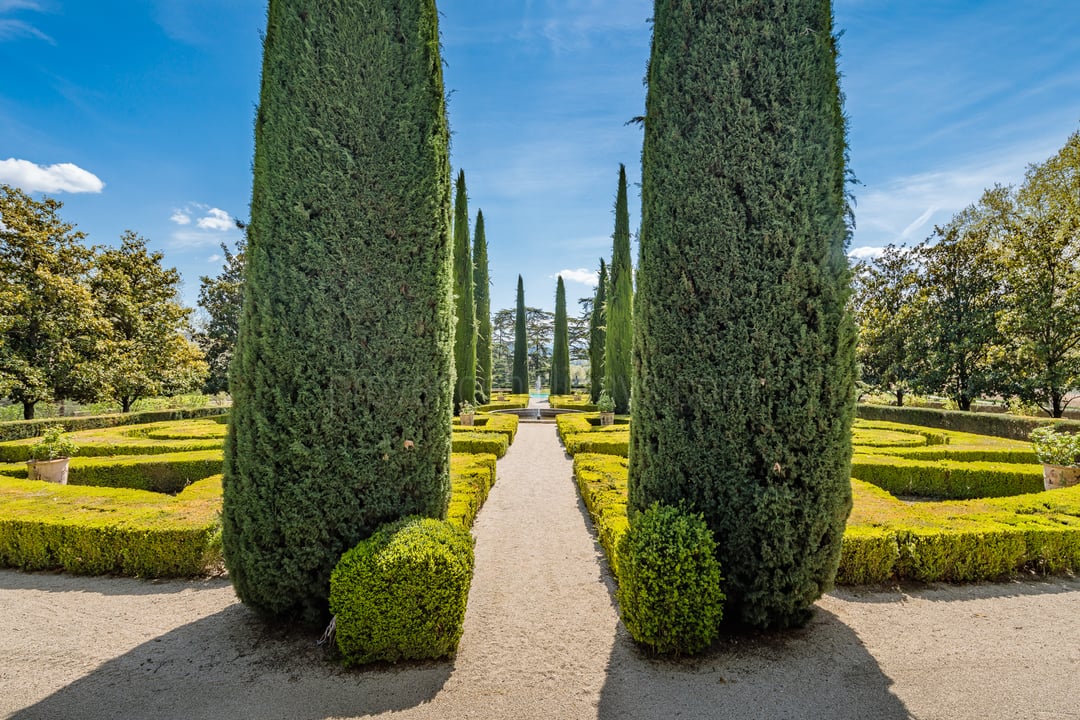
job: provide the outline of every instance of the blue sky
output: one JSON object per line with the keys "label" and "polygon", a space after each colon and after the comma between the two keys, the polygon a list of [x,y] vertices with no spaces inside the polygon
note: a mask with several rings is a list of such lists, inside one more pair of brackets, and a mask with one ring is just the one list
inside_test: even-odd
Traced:
{"label": "blue sky", "polygon": [[[254,0],[0,0],[0,181],[57,197],[66,204],[61,214],[99,244],[116,244],[125,228],[140,232],[184,275],[184,300],[194,305],[200,275],[220,272],[220,243],[238,239],[230,217],[247,218],[265,2]],[[610,255],[618,164],[625,162],[631,184],[640,181],[641,129],[625,121],[643,113],[652,3],[647,0],[440,0],[454,167],[467,173],[471,210],[483,209],[490,249],[493,309],[512,306],[517,274],[524,276],[528,304],[552,308],[557,274],[563,273],[570,299],[592,294],[587,282],[600,257]],[[834,6],[840,46],[852,169],[859,180],[852,254],[864,255],[889,242],[916,243],[995,182],[1016,183],[1027,165],[1049,157],[1080,127],[1080,8],[1065,0],[956,2],[837,0]],[[637,191],[631,188],[631,227],[638,226]]]}

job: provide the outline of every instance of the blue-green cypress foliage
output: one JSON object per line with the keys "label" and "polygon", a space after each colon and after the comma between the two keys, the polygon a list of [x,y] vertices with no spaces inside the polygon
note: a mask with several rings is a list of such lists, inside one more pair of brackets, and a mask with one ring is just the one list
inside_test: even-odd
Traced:
{"label": "blue-green cypress foliage", "polygon": [[476,354],[477,344],[476,311],[474,299],[474,271],[471,253],[467,196],[464,170],[457,177],[453,234],[454,240],[454,287],[456,322],[455,328],[454,355],[457,378],[454,393],[455,412],[463,402],[475,403],[476,386]]}
{"label": "blue-green cypress foliage", "polygon": [[615,413],[622,414],[629,413],[631,396],[633,276],[631,258],[629,222],[625,166],[620,163],[615,215],[615,228],[613,236],[613,253],[605,311],[606,325],[604,366],[605,372],[605,386],[615,403]]}
{"label": "blue-green cypress foliage", "polygon": [[488,254],[483,212],[478,211],[474,233],[473,259],[475,264],[474,289],[477,335],[476,354],[476,373],[477,401],[483,403],[490,401],[492,389],[492,323],[490,309],[490,282],[488,266]]}
{"label": "blue-green cypress foliage", "polygon": [[515,336],[512,371],[512,393],[517,394],[529,392],[528,355],[526,312],[522,277],[518,276],[515,318]]}
{"label": "blue-green cypress foliage", "polygon": [[564,395],[570,393],[570,365],[568,324],[565,287],[561,274],[557,281],[556,301],[555,306],[553,347],[551,373],[551,387],[550,391],[552,395]]}
{"label": "blue-green cypress foliage", "polygon": [[604,309],[606,304],[606,292],[608,281],[607,269],[605,260],[601,258],[600,262],[599,281],[594,298],[589,327],[590,392],[590,396],[593,403],[598,401],[604,386],[604,358],[606,338],[606,322]]}

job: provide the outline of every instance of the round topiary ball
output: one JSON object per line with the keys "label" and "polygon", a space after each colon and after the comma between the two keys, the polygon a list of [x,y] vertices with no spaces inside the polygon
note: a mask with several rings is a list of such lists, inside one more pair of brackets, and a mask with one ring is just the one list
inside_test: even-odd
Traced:
{"label": "round topiary ball", "polygon": [[330,609],[336,617],[336,641],[347,666],[374,662],[440,658],[454,653],[462,633],[467,599],[474,565],[473,540],[468,531],[444,521],[427,518],[410,517],[380,527],[372,536],[344,554],[331,576]]}
{"label": "round topiary ball", "polygon": [[657,653],[678,655],[698,653],[707,648],[718,636],[725,597],[721,589],[722,579],[713,535],[700,514],[691,514],[679,508],[655,503],[632,520],[629,529],[620,541],[618,553],[618,600],[623,621],[634,639]]}

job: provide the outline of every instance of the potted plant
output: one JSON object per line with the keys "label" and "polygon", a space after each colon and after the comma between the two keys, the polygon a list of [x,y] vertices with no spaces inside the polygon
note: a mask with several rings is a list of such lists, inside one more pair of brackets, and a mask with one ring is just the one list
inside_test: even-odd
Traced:
{"label": "potted plant", "polygon": [[462,426],[474,426],[475,408],[469,401],[463,401],[460,406],[459,415]]}
{"label": "potted plant", "polygon": [[1057,433],[1052,426],[1044,425],[1033,430],[1030,436],[1037,457],[1043,465],[1044,475],[1044,488],[1048,490],[1077,485],[1080,481],[1080,434]]}
{"label": "potted plant", "polygon": [[70,456],[77,451],[77,445],[65,436],[65,427],[58,424],[44,427],[41,440],[30,447],[28,464],[28,479],[67,484],[67,480]]}
{"label": "potted plant", "polygon": [[600,413],[600,422],[601,426],[606,426],[613,425],[614,421],[615,402],[606,391],[602,391],[597,403],[597,408]]}

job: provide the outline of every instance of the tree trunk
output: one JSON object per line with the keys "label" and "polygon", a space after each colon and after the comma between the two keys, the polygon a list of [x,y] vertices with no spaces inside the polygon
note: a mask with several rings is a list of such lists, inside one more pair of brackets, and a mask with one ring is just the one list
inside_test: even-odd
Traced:
{"label": "tree trunk", "polygon": [[896,388],[895,392],[896,400],[896,407],[902,407],[903,405],[904,390],[901,388]]}
{"label": "tree trunk", "polygon": [[971,408],[972,398],[969,397],[963,394],[962,394],[957,397],[958,408],[963,411],[970,411]]}
{"label": "tree trunk", "polygon": [[127,413],[130,411],[133,400],[132,398],[125,397],[120,399],[122,409],[122,413]]}
{"label": "tree trunk", "polygon": [[1052,417],[1057,418],[1061,418],[1063,415],[1065,407],[1063,404],[1063,393],[1055,390],[1051,392],[1051,405]]}
{"label": "tree trunk", "polygon": [[23,401],[23,420],[30,420],[34,419],[35,415],[35,409],[36,401],[32,402]]}

